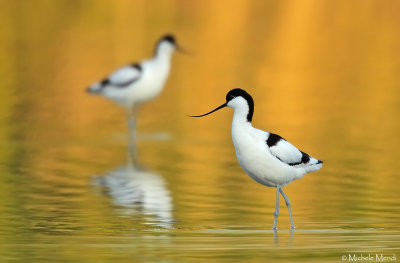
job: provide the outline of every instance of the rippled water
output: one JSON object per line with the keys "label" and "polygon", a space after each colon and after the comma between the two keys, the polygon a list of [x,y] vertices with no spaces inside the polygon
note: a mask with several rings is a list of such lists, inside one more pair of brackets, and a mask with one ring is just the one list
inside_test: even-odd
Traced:
{"label": "rippled water", "polygon": [[[276,260],[296,262],[340,262],[350,255],[400,255],[399,157],[400,153],[400,62],[399,3],[395,1],[233,1],[228,5],[222,1],[122,1],[0,1],[0,76],[0,254],[1,262],[257,262]],[[282,200],[277,232],[272,231],[275,190],[256,184],[239,168],[230,136],[232,112],[229,108],[203,119],[189,119],[186,115],[206,112],[223,103],[227,90],[237,87],[246,88],[255,100],[254,126],[281,135],[304,151],[324,161],[323,169],[285,187],[285,192],[291,200],[296,229],[291,232],[288,213]],[[120,65],[151,54],[155,40],[165,32],[175,32],[181,44],[194,53],[189,56],[175,54],[171,76],[162,95],[141,109],[138,126],[139,132],[138,146],[140,165],[133,166],[128,163],[126,154],[127,142],[125,112],[108,101],[87,95],[84,91],[86,86]]]}

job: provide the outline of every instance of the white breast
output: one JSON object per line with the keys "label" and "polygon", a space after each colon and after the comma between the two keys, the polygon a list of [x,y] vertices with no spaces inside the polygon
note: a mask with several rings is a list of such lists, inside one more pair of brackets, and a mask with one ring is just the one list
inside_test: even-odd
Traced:
{"label": "white breast", "polygon": [[304,175],[304,171],[291,167],[283,163],[271,154],[266,144],[267,134],[266,132],[253,128],[249,122],[241,123],[240,124],[233,122],[232,127],[232,137],[239,163],[245,172],[254,180],[263,185],[273,187],[286,185],[295,179],[301,178],[302,175]]}
{"label": "white breast", "polygon": [[93,91],[97,91],[105,97],[112,100],[121,106],[129,108],[134,105],[149,101],[159,95],[163,88],[168,77],[170,69],[170,63],[171,57],[166,55],[141,62],[139,65],[140,69],[130,66],[126,66],[121,68],[110,75],[106,84],[102,86],[100,82],[94,84],[89,88]]}
{"label": "white breast", "polygon": [[164,86],[169,75],[170,67],[170,61],[153,60],[143,64],[145,68],[143,78],[143,85],[142,83],[143,88],[137,88],[138,97],[140,97],[144,100],[148,100],[153,98],[158,95],[162,90]]}

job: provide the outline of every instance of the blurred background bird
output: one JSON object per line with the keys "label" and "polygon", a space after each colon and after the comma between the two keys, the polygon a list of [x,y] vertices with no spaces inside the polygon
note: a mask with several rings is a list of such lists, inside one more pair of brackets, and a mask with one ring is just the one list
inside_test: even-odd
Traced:
{"label": "blurred background bird", "polygon": [[88,87],[87,92],[93,94],[100,95],[113,101],[117,104],[127,109],[128,121],[130,137],[129,152],[133,158],[135,154],[135,148],[136,121],[138,106],[157,97],[162,91],[170,73],[172,54],[176,51],[182,51],[173,35],[167,34],[157,41],[155,51],[153,57],[144,61],[123,66],[112,73],[108,76],[99,81],[94,83]]}

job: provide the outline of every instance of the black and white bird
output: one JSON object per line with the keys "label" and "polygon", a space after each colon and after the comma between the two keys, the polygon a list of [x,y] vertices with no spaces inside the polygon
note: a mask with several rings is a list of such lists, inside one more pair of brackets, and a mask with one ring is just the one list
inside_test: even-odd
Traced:
{"label": "black and white bird", "polygon": [[103,175],[94,176],[94,185],[104,187],[107,193],[112,199],[115,204],[122,208],[120,211],[126,214],[142,213],[150,221],[155,221],[155,225],[167,228],[171,228],[174,221],[172,213],[173,207],[173,203],[170,192],[165,182],[164,178],[160,175],[129,163],[128,164],[117,168]]}
{"label": "black and white bird", "polygon": [[291,225],[291,229],[295,228],[292,215],[290,202],[287,196],[283,192],[282,188],[294,180],[302,178],[307,173],[319,170],[322,166],[322,162],[299,150],[294,146],[279,135],[254,128],[251,124],[254,110],[254,102],[252,97],[245,91],[241,89],[232,89],[226,96],[226,103],[205,114],[191,117],[203,117],[225,107],[229,107],[234,109],[234,113],[232,125],[232,138],[239,163],[245,172],[253,179],[257,182],[265,186],[272,187],[276,187],[276,207],[273,229],[276,229],[279,212],[279,192],[284,198],[289,211]]}
{"label": "black and white bird", "polygon": [[88,93],[99,95],[111,100],[127,109],[130,132],[130,151],[132,155],[135,143],[136,112],[139,105],[153,99],[161,93],[169,75],[171,66],[171,58],[174,51],[183,51],[181,47],[177,44],[176,38],[172,34],[167,34],[160,39],[157,43],[153,57],[138,63],[132,63],[118,69],[103,79],[89,86],[87,90]]}
{"label": "black and white bird", "polygon": [[122,67],[118,69],[105,78],[89,86],[87,90],[90,93],[101,95],[130,110],[137,105],[150,100],[157,96],[162,90],[169,75],[171,64],[171,59],[173,52],[180,49],[173,35],[168,34],[164,36],[157,42],[153,58],[137,63],[133,63]]}

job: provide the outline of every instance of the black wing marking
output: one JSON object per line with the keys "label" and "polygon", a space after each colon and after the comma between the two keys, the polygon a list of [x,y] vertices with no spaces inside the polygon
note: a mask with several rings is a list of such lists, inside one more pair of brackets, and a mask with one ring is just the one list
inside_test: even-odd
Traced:
{"label": "black wing marking", "polygon": [[304,166],[309,164],[311,159],[315,159],[311,157],[307,154],[299,150],[294,146],[279,135],[273,133],[269,133],[269,137],[267,138],[266,143],[272,155],[282,162],[283,162],[291,166],[295,166],[300,165]]}
{"label": "black wing marking", "polygon": [[110,75],[105,82],[107,86],[108,85],[111,85],[116,87],[123,88],[128,86],[140,79],[143,68],[139,65],[141,64],[131,64],[133,65],[126,66],[119,69]]}

